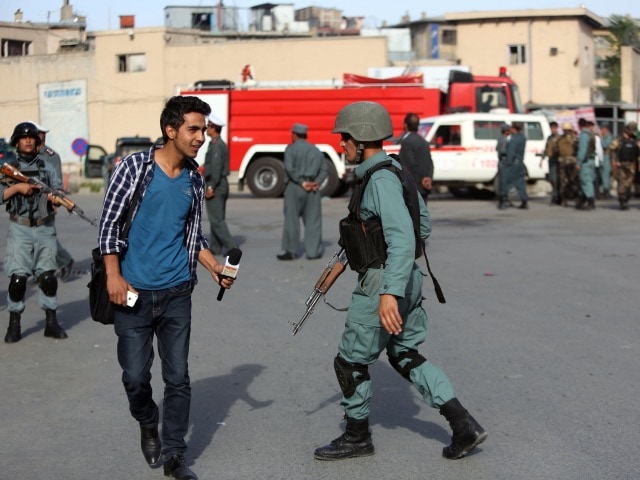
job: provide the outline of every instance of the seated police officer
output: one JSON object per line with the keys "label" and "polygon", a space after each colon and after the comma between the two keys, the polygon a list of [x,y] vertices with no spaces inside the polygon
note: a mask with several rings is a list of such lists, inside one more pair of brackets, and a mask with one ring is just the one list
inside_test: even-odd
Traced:
{"label": "seated police officer", "polygon": [[[21,314],[25,308],[24,301],[28,277],[35,274],[39,284],[39,304],[46,314],[45,336],[57,339],[66,339],[67,335],[57,322],[56,314],[57,304],[56,251],[56,233],[53,220],[55,197],[40,192],[39,186],[24,182],[11,183],[7,178],[3,178],[0,184],[0,194],[2,203],[6,203],[10,218],[7,240],[7,251],[5,269],[10,279],[8,290],[8,309],[10,313],[9,325],[5,338],[5,343],[14,343],[21,340]],[[17,149],[17,155],[7,161],[27,177],[38,177],[42,182],[55,189],[61,189],[61,180],[56,174],[53,166],[38,158],[39,147],[41,142],[37,128],[32,123],[24,122],[16,126],[11,138],[11,145]]]}

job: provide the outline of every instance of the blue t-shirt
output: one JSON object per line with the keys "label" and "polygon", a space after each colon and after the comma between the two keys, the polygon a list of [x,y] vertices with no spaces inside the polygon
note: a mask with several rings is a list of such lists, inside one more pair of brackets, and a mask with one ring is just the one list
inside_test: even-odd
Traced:
{"label": "blue t-shirt", "polygon": [[193,200],[193,190],[187,169],[183,169],[176,178],[169,178],[156,163],[154,167],[154,174],[152,179],[132,223],[128,237],[128,247],[121,261],[122,276],[136,289],[149,290],[158,290],[172,287],[191,280],[187,249],[185,244],[186,224]]}

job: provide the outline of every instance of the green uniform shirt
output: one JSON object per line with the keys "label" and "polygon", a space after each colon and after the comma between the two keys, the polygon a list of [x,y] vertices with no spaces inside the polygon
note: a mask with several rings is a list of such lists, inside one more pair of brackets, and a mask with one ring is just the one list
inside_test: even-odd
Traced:
{"label": "green uniform shirt", "polygon": [[[412,272],[415,260],[415,242],[412,220],[404,200],[402,185],[394,172],[382,168],[374,173],[364,191],[360,208],[360,216],[364,220],[374,217],[378,217],[382,223],[383,231],[387,247],[387,258],[379,293],[384,294],[390,294],[403,299]],[[362,178],[368,170],[377,164],[392,159],[383,151],[371,157],[358,166],[355,171],[357,177]],[[421,238],[427,238],[431,232],[431,222],[428,209],[419,195],[421,210]],[[398,162],[393,160],[394,166],[402,168]]]}

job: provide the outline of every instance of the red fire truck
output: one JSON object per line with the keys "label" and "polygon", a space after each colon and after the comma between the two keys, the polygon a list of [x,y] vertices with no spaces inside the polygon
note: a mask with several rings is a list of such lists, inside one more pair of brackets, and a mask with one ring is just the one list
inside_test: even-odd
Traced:
{"label": "red fire truck", "polygon": [[[227,121],[222,133],[230,151],[230,170],[238,174],[239,189],[247,185],[253,194],[259,197],[278,197],[284,192],[284,171],[283,164],[284,150],[291,140],[290,130],[294,122],[309,125],[309,140],[322,151],[328,162],[329,177],[321,187],[324,195],[339,195],[345,191],[348,171],[339,144],[339,136],[331,133],[336,115],[341,108],[352,102],[365,100],[379,102],[387,108],[399,133],[402,129],[404,116],[412,111],[423,117],[454,112],[472,112],[495,111],[522,113],[523,109],[516,84],[502,70],[499,76],[475,76],[463,71],[451,71],[447,89],[425,88],[419,74],[380,80],[346,73],[341,84],[330,86],[308,84],[302,87],[298,85],[237,87],[230,81],[200,81],[179,94],[197,96],[207,102],[218,117]],[[198,154],[198,162],[203,164],[206,144]]]}

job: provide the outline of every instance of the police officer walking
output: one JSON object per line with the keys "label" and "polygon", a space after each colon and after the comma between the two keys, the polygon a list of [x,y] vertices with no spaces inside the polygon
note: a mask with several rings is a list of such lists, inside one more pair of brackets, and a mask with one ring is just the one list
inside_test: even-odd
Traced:
{"label": "police officer walking", "polygon": [[578,147],[576,157],[577,164],[579,171],[579,176],[581,191],[581,195],[577,201],[576,208],[583,210],[590,210],[595,209],[595,191],[594,187],[595,173],[595,153],[596,147],[595,140],[595,136],[590,129],[586,119],[580,117],[578,124],[580,130],[580,134],[578,138]]}
{"label": "police officer walking", "polygon": [[636,139],[637,125],[635,122],[631,122],[625,126],[621,136],[612,141],[610,148],[612,158],[613,174],[617,181],[617,195],[621,211],[629,209],[628,203],[631,197],[633,183],[640,159],[640,148]]}
{"label": "police officer walking", "polygon": [[[315,458],[319,460],[338,460],[375,454],[369,424],[369,409],[372,393],[369,366],[376,361],[385,349],[391,365],[405,378],[414,384],[428,405],[439,410],[449,423],[453,431],[451,444],[443,449],[443,456],[450,459],[462,458],[487,438],[487,434],[455,397],[452,385],[444,372],[420,354],[417,348],[427,337],[427,315],[422,306],[422,274],[415,259],[431,229],[429,213],[421,196],[417,195],[415,185],[409,186],[410,175],[403,175],[404,189],[399,176],[403,167],[382,149],[382,142],[393,134],[391,117],[383,106],[374,102],[355,102],[344,107],[337,115],[333,132],[341,135],[341,144],[348,162],[357,165],[355,171],[359,183],[354,189],[349,208],[352,215],[340,223],[340,243],[346,252],[350,268],[358,272],[358,282],[353,292],[342,338],[333,364],[343,396],[341,404],[345,412],[346,432],[328,445],[315,450]],[[405,192],[411,198],[409,206],[405,201]]]}
{"label": "police officer walking", "polygon": [[[14,343],[21,340],[21,315],[25,308],[24,299],[29,275],[35,275],[39,283],[39,302],[46,315],[44,336],[63,340],[68,336],[58,323],[56,315],[58,282],[55,275],[56,267],[56,233],[53,221],[54,209],[52,204],[57,202],[56,197],[39,192],[39,187],[25,182],[21,182],[9,185],[3,182],[0,186],[1,203],[6,203],[10,218],[7,240],[7,255],[5,269],[10,279],[8,290],[8,309],[10,313],[9,325],[5,338],[5,343]],[[11,138],[11,145],[17,149],[17,157],[14,164],[24,175],[36,177],[52,188],[61,189],[61,182],[52,165],[43,161],[38,155],[40,140],[37,128],[31,123],[24,122],[17,124]]]}
{"label": "police officer walking", "polygon": [[320,258],[323,253],[322,232],[321,195],[319,187],[328,175],[326,163],[323,155],[316,146],[307,141],[308,125],[297,123],[292,126],[292,143],[286,147],[284,154],[284,164],[286,180],[286,185],[284,195],[284,226],[282,240],[282,248],[285,252],[276,256],[280,260],[294,260],[297,256],[297,252],[300,241],[300,217],[304,224],[304,248],[307,259],[313,259]]}
{"label": "police officer walking", "polygon": [[[41,142],[38,157],[46,162],[52,164],[60,181],[62,182],[63,175],[60,155],[50,147],[46,145],[46,136],[49,131],[46,127],[40,125],[32,121],[27,122],[32,124],[37,128]],[[72,271],[74,261],[71,255],[62,245],[58,239],[57,244],[56,263],[60,273],[60,278],[64,281],[68,279]],[[55,215],[53,221],[55,222]]]}

